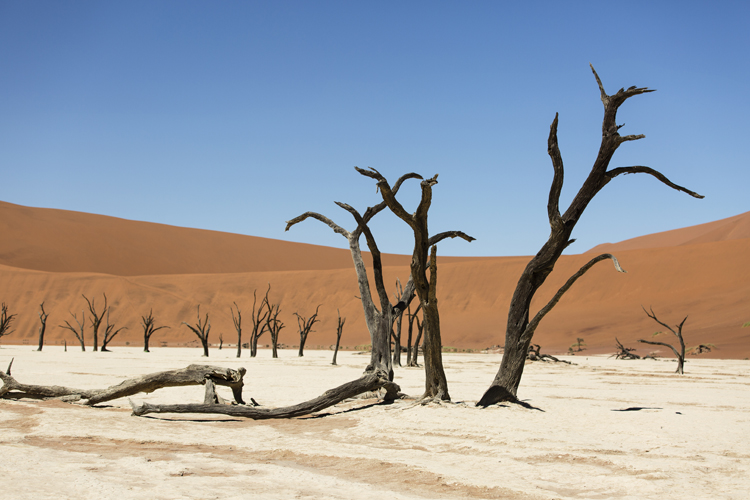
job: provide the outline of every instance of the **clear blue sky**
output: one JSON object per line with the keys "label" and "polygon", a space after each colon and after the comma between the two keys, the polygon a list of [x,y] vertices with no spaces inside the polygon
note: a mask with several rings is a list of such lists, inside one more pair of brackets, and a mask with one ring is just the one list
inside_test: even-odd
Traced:
{"label": "clear blue sky", "polygon": [[[750,210],[748,152],[750,101],[750,4],[746,2],[378,2],[0,1],[0,200],[31,206],[56,208],[341,247],[346,242],[320,223],[311,220],[284,233],[285,221],[307,210],[320,211],[350,229],[353,219],[332,203],[341,200],[362,209],[380,200],[372,181],[358,175],[352,166],[375,167],[393,181],[403,173],[440,174],[430,218],[431,232],[458,228],[478,238],[475,242],[452,241],[441,244],[442,255],[530,255],[537,251],[549,233],[545,206],[553,170],[546,152],[547,131],[556,111],[560,113],[559,139],[566,168],[563,206],[573,197],[595,158],[601,135],[602,103],[588,64],[593,63],[610,94],[634,84],[659,90],[627,101],[618,115],[625,134],[646,134],[646,139],[622,145],[611,166],[647,165],[707,197],[701,201],[673,191],[646,174],[618,177],[599,194],[577,227],[569,253],[580,253],[597,244],[720,219]],[[372,228],[383,252],[411,253],[411,234],[404,224],[387,213]],[[402,192],[407,208],[414,208],[419,183],[411,182]]]}

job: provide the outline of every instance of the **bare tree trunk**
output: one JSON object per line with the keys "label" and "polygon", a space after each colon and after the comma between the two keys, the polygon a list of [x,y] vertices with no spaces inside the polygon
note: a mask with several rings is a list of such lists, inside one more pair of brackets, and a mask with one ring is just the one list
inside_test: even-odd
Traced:
{"label": "bare tree trunk", "polygon": [[345,321],[346,318],[341,318],[340,312],[337,308],[338,317],[337,332],[337,339],[334,353],[332,362],[332,366],[337,364],[337,354],[339,349],[340,343],[341,338]]}
{"label": "bare tree trunk", "polygon": [[46,322],[48,315],[44,310],[44,301],[40,306],[41,312],[39,313],[40,323],[38,341],[38,347],[37,351],[42,351],[44,343],[44,337],[46,329]]}
{"label": "bare tree trunk", "polygon": [[680,374],[684,374],[685,350],[686,350],[682,332],[683,326],[687,319],[687,315],[677,327],[676,331],[671,327],[657,318],[651,307],[650,313],[643,308],[647,315],[661,325],[668,329],[678,338],[680,345],[680,351],[671,345],[663,342],[651,341],[639,339],[638,342],[654,345],[659,345],[669,347],[673,352],[677,358],[678,362],[676,373]]}
{"label": "bare tree trunk", "polygon": [[[420,321],[415,312],[415,319],[417,326],[418,333],[413,348],[412,365],[409,366],[418,367],[418,358],[420,343],[422,339],[424,328],[424,323]],[[418,307],[417,311],[418,313],[419,309]]]}
{"label": "bare tree trunk", "polygon": [[[591,171],[565,213],[560,215],[559,200],[563,185],[564,167],[557,140],[558,115],[553,119],[548,140],[548,153],[552,161],[554,173],[548,201],[548,216],[551,229],[549,239],[526,267],[517,284],[508,313],[504,353],[498,373],[477,405],[486,406],[503,401],[517,401],[517,392],[523,372],[525,360],[531,340],[540,321],[568,288],[561,289],[552,301],[530,321],[530,305],[535,294],[552,271],[563,250],[574,241],[570,237],[576,224],[595,195],[614,178],[622,174],[647,173],[672,188],[698,198],[703,197],[670,181],[662,174],[648,167],[641,166],[621,167],[607,170],[611,159],[618,147],[624,142],[642,139],[643,135],[620,136],[616,119],[617,110],[628,98],[652,91],[646,88],[631,87],[626,90],[622,89],[612,96],[607,95],[599,78],[592,66],[592,71],[598,84],[604,108],[601,146]],[[587,264],[588,268],[580,270],[574,277],[579,277],[592,266]],[[605,255],[599,256],[600,260],[614,257]]]}
{"label": "bare tree trunk", "polygon": [[[416,366],[416,352],[413,356],[412,351],[413,325],[416,318],[417,320],[417,314],[421,308],[421,304],[420,303],[414,313],[411,312],[410,305],[407,309],[408,332],[407,349],[407,366],[411,367]],[[421,327],[419,327],[420,337],[416,341],[417,346],[421,335]]]}
{"label": "bare tree trunk", "polygon": [[308,319],[301,316],[296,312],[294,314],[297,318],[300,337],[300,342],[298,356],[303,358],[303,353],[306,341],[311,330],[313,325],[318,322],[317,318],[320,305],[318,305],[314,314]]}
{"label": "bare tree trunk", "polygon": [[[421,200],[414,214],[408,213],[396,198],[394,192],[385,178],[376,170],[371,168],[367,170],[354,167],[360,174],[375,180],[384,202],[392,212],[412,228],[415,242],[411,267],[411,278],[414,283],[416,292],[422,306],[425,328],[425,348],[424,352],[425,374],[425,392],[423,397],[450,401],[447,382],[442,364],[442,346],[439,316],[435,291],[436,283],[436,262],[434,258],[430,265],[431,277],[427,278],[428,250],[433,246],[433,257],[435,253],[435,246],[441,239],[459,237],[470,242],[475,239],[459,231],[452,231],[429,237],[427,219],[432,197],[432,187],[437,184],[437,175],[421,182]],[[421,179],[421,175],[415,177]]]}

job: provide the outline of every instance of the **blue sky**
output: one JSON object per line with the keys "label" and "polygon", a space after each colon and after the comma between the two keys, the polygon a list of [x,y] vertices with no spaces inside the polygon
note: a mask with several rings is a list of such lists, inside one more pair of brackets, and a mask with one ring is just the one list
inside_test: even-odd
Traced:
{"label": "blue sky", "polygon": [[[598,244],[720,219],[748,211],[750,83],[750,5],[746,2],[275,2],[57,2],[0,0],[0,200],[18,204],[96,213],[125,218],[342,247],[345,240],[313,220],[284,232],[285,221],[307,210],[319,211],[351,229],[352,218],[332,203],[341,200],[362,209],[379,201],[373,182],[355,173],[353,166],[376,168],[393,181],[407,171],[439,176],[429,221],[432,233],[458,228],[478,238],[476,242],[450,241],[440,245],[442,255],[530,255],[537,251],[549,233],[545,206],[553,171],[545,149],[550,122],[560,112],[559,139],[567,173],[562,206],[571,200],[595,159],[601,134],[602,103],[588,64],[594,64],[609,94],[634,84],[659,90],[627,101],[618,115],[624,134],[646,134],[646,139],[622,145],[611,166],[647,165],[707,197],[701,201],[673,191],[646,175],[619,176],[600,193],[579,222],[569,253],[580,253]],[[382,252],[411,253],[411,233],[403,222],[384,212],[372,225]],[[415,207],[419,183],[411,182],[401,191],[406,208]]]}

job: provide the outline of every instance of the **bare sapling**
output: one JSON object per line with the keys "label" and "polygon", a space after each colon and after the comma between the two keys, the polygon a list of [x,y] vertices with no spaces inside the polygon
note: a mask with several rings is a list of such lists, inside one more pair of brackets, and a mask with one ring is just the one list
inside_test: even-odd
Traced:
{"label": "bare sapling", "polygon": [[149,352],[149,346],[150,340],[153,334],[157,331],[164,328],[171,328],[168,326],[163,326],[155,327],[155,319],[153,316],[153,310],[151,309],[148,316],[142,316],[142,326],[144,334],[144,352]]}
{"label": "bare sapling", "polygon": [[208,313],[206,313],[205,317],[202,321],[200,314],[200,304],[197,307],[197,322],[194,326],[185,322],[181,323],[185,325],[200,339],[204,351],[203,357],[209,357],[209,352],[208,338],[211,327]]}
{"label": "bare sapling", "polygon": [[90,322],[92,327],[93,341],[93,351],[98,351],[98,336],[99,328],[108,310],[106,294],[103,294],[104,298],[104,305],[101,311],[96,310],[95,300],[89,300],[84,294],[83,296],[87,303],[90,314]]}
{"label": "bare sapling", "polygon": [[616,118],[617,110],[628,98],[654,91],[633,86],[611,95],[607,94],[597,73],[591,65],[604,108],[601,143],[596,159],[588,176],[564,213],[560,212],[560,196],[563,188],[564,166],[558,143],[557,131],[559,118],[557,114],[551,124],[547,144],[554,172],[547,205],[548,218],[551,230],[548,240],[527,265],[517,283],[508,312],[505,336],[505,347],[500,367],[489,387],[476,405],[484,407],[504,401],[518,402],[517,393],[523,373],[525,360],[534,334],[541,321],[557,303],[574,282],[598,262],[608,259],[613,261],[616,270],[624,272],[615,258],[609,254],[602,254],[587,263],[563,285],[548,303],[534,315],[531,315],[531,303],[536,293],[546,280],[564,250],[575,241],[571,237],[573,230],[591,201],[609,182],[620,175],[643,173],[654,177],[671,188],[697,198],[703,198],[703,196],[673,183],[660,172],[645,166],[632,166],[609,168],[612,157],[622,143],[643,139],[645,135],[631,135],[621,136],[619,132],[623,125],[617,125]]}
{"label": "bare sapling", "polygon": [[337,329],[336,333],[337,337],[333,358],[331,365],[337,365],[337,354],[340,346],[340,342],[346,318],[342,318],[340,314],[340,310],[337,309],[338,316]]}
{"label": "bare sapling", "polygon": [[41,310],[39,314],[40,322],[40,326],[38,332],[38,347],[37,351],[42,351],[44,343],[44,337],[46,330],[46,323],[48,315],[44,310],[44,301],[40,305]]}
{"label": "bare sapling", "polygon": [[298,326],[300,337],[300,342],[298,354],[299,357],[303,357],[304,348],[309,334],[313,331],[312,328],[315,323],[320,321],[317,318],[320,305],[318,305],[314,314],[308,319],[300,315],[296,311],[294,314],[297,318]]}
{"label": "bare sapling", "polygon": [[3,302],[0,308],[0,340],[2,337],[10,335],[14,330],[11,329],[11,326],[16,317],[16,314],[9,314],[7,305]]}
{"label": "bare sapling", "polygon": [[[688,317],[687,316],[676,326],[677,330],[674,329],[670,326],[657,318],[651,307],[649,312],[643,308],[644,312],[655,321],[662,326],[668,329],[671,333],[677,337],[680,347],[679,352],[675,347],[668,343],[662,342],[639,339],[638,342],[653,345],[658,345],[670,348],[677,358],[678,365],[675,373],[684,374],[685,353],[686,349],[683,337],[682,329]],[[660,331],[653,334],[654,337],[664,333]]]}
{"label": "bare sapling", "polygon": [[[58,325],[62,328],[69,330],[74,333],[81,346],[82,351],[85,351],[84,333],[85,323],[85,314],[82,310],[82,317],[80,322],[76,315],[71,312],[70,313],[77,325],[77,328],[71,325],[69,321],[65,321],[65,325]],[[66,345],[66,352],[67,350],[67,343]]]}

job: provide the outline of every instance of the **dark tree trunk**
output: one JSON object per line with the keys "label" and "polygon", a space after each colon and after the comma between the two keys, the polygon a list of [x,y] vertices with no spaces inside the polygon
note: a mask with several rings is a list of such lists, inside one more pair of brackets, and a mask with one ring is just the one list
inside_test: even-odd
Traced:
{"label": "dark tree trunk", "polygon": [[[427,278],[428,250],[433,247],[432,256],[436,255],[435,245],[439,241],[448,237],[460,237],[470,242],[475,239],[459,231],[452,231],[440,234],[430,238],[428,228],[428,213],[432,198],[432,187],[437,184],[437,175],[421,182],[421,200],[414,214],[408,213],[396,198],[394,192],[385,178],[373,168],[366,170],[354,167],[360,174],[375,180],[384,202],[392,212],[412,228],[415,242],[411,264],[411,278],[414,283],[416,293],[422,306],[425,328],[425,338],[424,359],[426,380],[424,398],[432,398],[440,400],[450,400],[447,381],[442,364],[442,346],[436,292],[436,262],[434,258],[430,265],[431,277]],[[421,175],[415,177],[422,179]]]}
{"label": "dark tree trunk", "polygon": [[[559,200],[563,185],[564,167],[557,140],[558,115],[553,119],[548,140],[548,153],[552,161],[554,174],[548,202],[548,216],[551,229],[549,239],[526,267],[517,284],[509,309],[506,330],[505,348],[500,368],[489,388],[477,404],[482,407],[503,401],[517,401],[517,392],[523,372],[525,359],[534,333],[540,321],[569,287],[560,290],[553,300],[530,320],[530,306],[535,293],[544,283],[565,248],[573,242],[570,237],[575,226],[592,199],[611,180],[621,174],[646,173],[653,176],[670,187],[698,198],[703,197],[673,183],[660,173],[648,167],[638,166],[608,169],[611,158],[617,149],[623,142],[641,139],[643,135],[620,136],[616,119],[618,107],[630,97],[653,91],[646,88],[631,87],[626,90],[622,89],[612,96],[607,95],[598,76],[592,68],[599,87],[604,109],[601,146],[591,171],[565,213],[561,215],[559,209]],[[602,260],[612,256],[599,256]],[[582,269],[576,276],[586,271]]]}
{"label": "dark tree trunk", "polygon": [[126,327],[122,327],[116,330],[114,324],[110,323],[110,316],[111,306],[107,311],[106,315],[106,319],[105,332],[101,348],[101,352],[109,352],[107,346],[117,334],[121,331],[128,328]]}
{"label": "dark tree trunk", "polygon": [[312,332],[312,327],[315,323],[319,321],[317,318],[320,305],[318,305],[314,314],[308,319],[304,318],[297,313],[294,313],[297,318],[300,337],[300,342],[298,356],[303,358],[303,354],[306,341],[310,332]]}
{"label": "dark tree trunk", "polygon": [[44,337],[46,329],[46,322],[48,315],[44,310],[44,301],[40,306],[41,311],[39,315],[40,321],[39,333],[38,342],[38,347],[37,351],[42,351],[44,343]]}
{"label": "dark tree trunk", "polygon": [[251,357],[256,357],[258,340],[266,330],[268,326],[267,317],[270,310],[268,297],[271,287],[269,283],[267,291],[259,306],[256,308],[257,299],[256,290],[254,290],[253,315],[252,314],[253,329],[251,335],[250,347],[251,351]]}
{"label": "dark tree trunk", "polygon": [[418,358],[420,343],[422,339],[423,334],[424,326],[422,322],[420,322],[419,318],[416,318],[417,328],[418,332],[413,348],[412,365],[411,366],[418,367]]}
{"label": "dark tree trunk", "polygon": [[237,333],[237,352],[236,356],[237,358],[241,357],[242,340],[241,312],[235,301],[234,304],[237,313],[235,317],[235,311],[230,307],[230,313],[231,311],[234,326]]}

